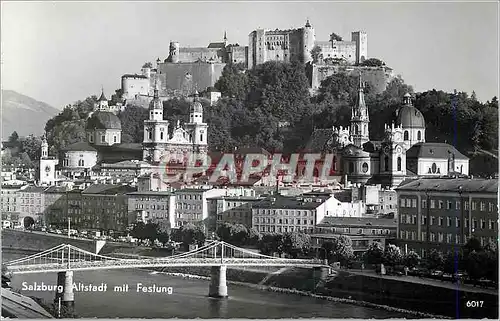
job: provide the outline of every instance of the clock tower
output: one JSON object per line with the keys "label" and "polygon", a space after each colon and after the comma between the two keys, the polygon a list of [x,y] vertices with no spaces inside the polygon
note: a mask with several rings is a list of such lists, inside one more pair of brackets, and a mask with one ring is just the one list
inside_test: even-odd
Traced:
{"label": "clock tower", "polygon": [[48,152],[48,144],[45,136],[43,136],[41,146],[41,153],[39,173],[39,185],[55,185],[56,179],[56,165],[58,164],[58,160],[52,157],[49,157]]}

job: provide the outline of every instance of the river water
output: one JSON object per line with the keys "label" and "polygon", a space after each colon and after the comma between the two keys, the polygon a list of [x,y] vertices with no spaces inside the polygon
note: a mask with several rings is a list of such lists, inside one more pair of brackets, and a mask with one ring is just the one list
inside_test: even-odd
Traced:
{"label": "river water", "polygon": [[[395,312],[390,312],[385,310],[335,302],[292,294],[275,293],[251,288],[241,285],[228,284],[229,298],[220,300],[207,297],[209,280],[188,279],[136,269],[131,270],[105,270],[74,272],[74,283],[99,285],[103,283],[107,284],[107,292],[75,292],[75,310],[78,317],[94,318],[217,318],[363,318],[402,318],[411,316]],[[55,285],[57,281],[57,273],[13,275],[11,286],[15,289],[20,289],[23,294],[41,298],[51,303],[55,296],[55,292],[22,290],[24,281],[28,285],[42,282],[46,285]],[[137,292],[138,282],[144,286],[171,287],[172,292],[156,293]],[[12,253],[3,253],[4,262],[25,255],[16,255]],[[118,286],[128,284],[129,292],[114,292],[114,286]]]}

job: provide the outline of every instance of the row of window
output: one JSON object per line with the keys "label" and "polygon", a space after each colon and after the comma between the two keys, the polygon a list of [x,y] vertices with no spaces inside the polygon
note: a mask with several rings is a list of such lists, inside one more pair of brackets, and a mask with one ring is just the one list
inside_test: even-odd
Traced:
{"label": "row of window", "polygon": [[[453,223],[453,217],[441,217],[430,216],[429,221],[429,225],[432,226],[436,225],[450,227],[454,224],[454,227],[460,227],[460,218],[455,218]],[[494,231],[495,227],[495,220],[488,220],[488,226],[486,220],[480,219],[478,225],[478,220],[474,219],[472,221],[472,228],[476,229],[479,228],[484,229],[488,228]],[[401,214],[400,219],[400,224],[411,224],[416,225],[417,217],[416,215],[409,215]],[[427,216],[421,216],[421,225],[427,225]],[[465,220],[465,227],[469,227],[469,220],[467,217]]]}
{"label": "row of window", "polygon": [[202,205],[200,204],[191,204],[181,203],[177,203],[176,205],[176,209],[180,209],[195,210],[200,210],[202,209]]}
{"label": "row of window", "polygon": [[[479,211],[486,211],[486,204],[488,204],[488,211],[492,212],[497,210],[498,206],[497,204],[490,202],[483,202],[471,201],[470,204],[472,210],[477,210],[477,203],[479,203]],[[400,208],[417,208],[417,199],[401,198],[400,201]],[[438,209],[444,209],[445,205],[444,201],[431,199],[430,202],[430,208],[432,209],[436,208],[436,203]],[[446,210],[453,210],[451,209],[459,210],[461,207],[461,201],[455,201],[455,206],[453,206],[453,202],[449,201],[446,201]],[[464,209],[469,211],[469,201],[464,201]],[[427,200],[423,198],[422,203],[422,208],[427,208]]]}
{"label": "row of window", "polygon": [[147,209],[156,210],[168,210],[168,205],[154,204],[151,205],[151,206],[148,204],[136,204],[135,208],[136,210],[141,209],[141,210],[144,209],[149,210]]}
{"label": "row of window", "polygon": [[273,209],[274,210],[266,209],[255,209],[253,213],[256,216],[269,215],[273,215],[273,216],[277,215],[294,216],[312,217],[313,216],[313,212],[312,211],[304,210],[280,210],[282,209],[277,210]]}
{"label": "row of window", "polygon": [[308,221],[309,221],[309,225],[314,225],[314,220],[310,220],[302,219],[304,220],[299,219],[293,220],[295,219],[285,219],[265,218],[261,217],[260,219],[258,218],[254,218],[254,223],[261,223],[276,224],[274,223],[281,224],[289,224],[304,225],[308,225]]}
{"label": "row of window", "polygon": [[311,229],[291,226],[273,226],[255,225],[254,227],[257,231],[262,232],[271,232],[271,233],[275,232],[279,233],[288,232],[299,231],[304,232],[311,231]]}
{"label": "row of window", "polygon": [[[453,244],[453,243],[457,244],[461,244],[461,238],[459,234],[446,233],[429,233],[429,241],[432,242],[444,243]],[[419,241],[416,238],[416,231],[400,231],[400,239]],[[488,242],[495,242],[495,237],[479,237],[479,238],[482,247],[488,244]],[[427,232],[421,232],[421,237],[420,241],[427,241]],[[470,236],[464,234],[463,239],[463,245],[469,240]]]}

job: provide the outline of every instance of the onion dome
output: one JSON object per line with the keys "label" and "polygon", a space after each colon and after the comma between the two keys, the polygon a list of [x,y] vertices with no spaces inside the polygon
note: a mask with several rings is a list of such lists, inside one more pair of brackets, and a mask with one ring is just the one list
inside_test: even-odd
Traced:
{"label": "onion dome", "polygon": [[199,96],[198,91],[195,91],[194,98],[194,100],[192,104],[191,105],[190,112],[201,113],[203,113],[203,108],[202,104],[199,101]]}

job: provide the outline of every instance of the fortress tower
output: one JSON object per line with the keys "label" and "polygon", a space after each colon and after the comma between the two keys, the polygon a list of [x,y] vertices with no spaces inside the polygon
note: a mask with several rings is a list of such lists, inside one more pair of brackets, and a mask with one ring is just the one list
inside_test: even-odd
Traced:
{"label": "fortress tower", "polygon": [[313,48],[315,44],[315,33],[314,29],[310,24],[309,20],[307,20],[307,21],[304,28],[303,29],[302,39],[303,45],[303,58],[304,63],[308,63],[308,62],[312,61],[311,51]]}
{"label": "fortress tower", "polygon": [[170,42],[169,53],[168,62],[174,63],[178,63],[179,62],[180,48],[180,44],[177,42]]}
{"label": "fortress tower", "polygon": [[351,41],[355,43],[356,49],[356,64],[358,64],[362,62],[367,59],[367,33],[363,31],[359,31],[355,32],[352,32],[351,37]]}

